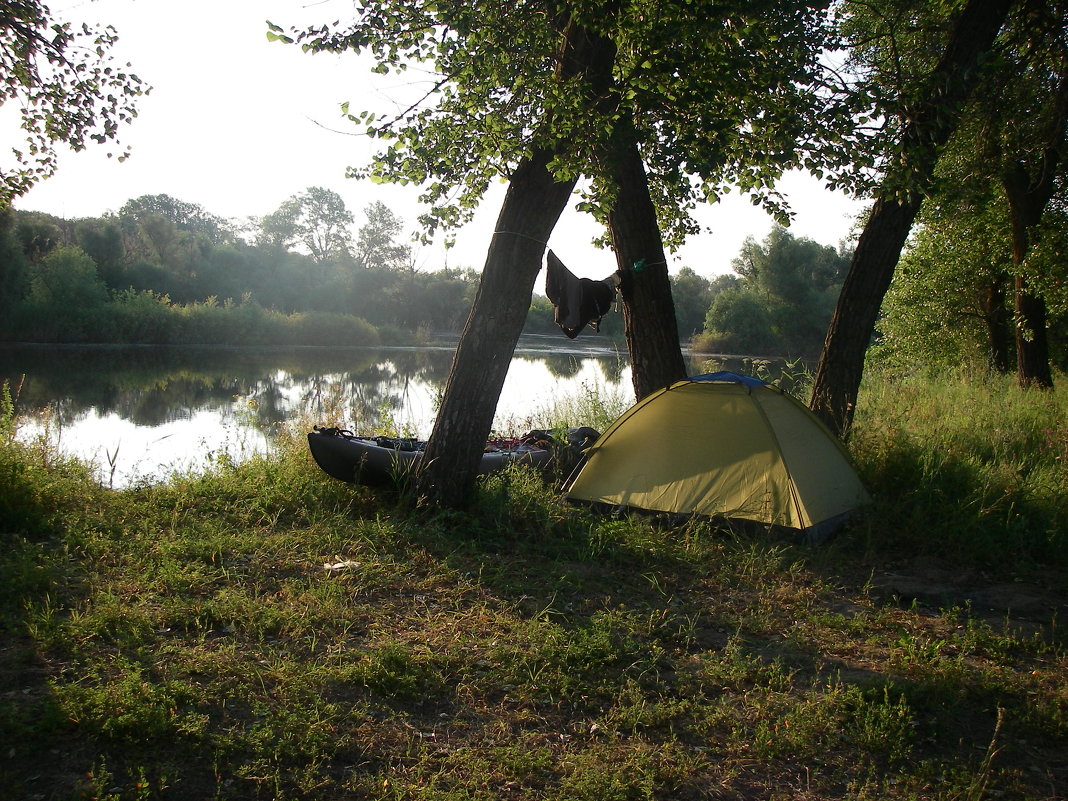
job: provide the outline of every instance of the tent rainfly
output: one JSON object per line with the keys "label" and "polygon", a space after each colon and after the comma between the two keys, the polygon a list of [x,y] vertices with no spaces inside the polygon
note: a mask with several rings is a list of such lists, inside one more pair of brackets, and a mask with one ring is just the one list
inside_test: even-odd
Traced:
{"label": "tent rainfly", "polygon": [[592,446],[583,465],[570,477],[563,491],[568,500],[646,511],[752,521],[797,530],[809,541],[822,541],[854,510],[870,500],[842,445],[800,401],[761,380],[725,371],[693,377],[647,396],[621,415]]}

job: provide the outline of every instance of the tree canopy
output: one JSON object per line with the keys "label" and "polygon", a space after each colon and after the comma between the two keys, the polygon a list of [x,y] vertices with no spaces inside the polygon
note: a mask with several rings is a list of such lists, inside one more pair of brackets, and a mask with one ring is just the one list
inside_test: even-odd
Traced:
{"label": "tree canopy", "polygon": [[352,240],[350,227],[355,219],[341,197],[335,191],[320,187],[310,187],[303,192],[289,198],[276,210],[259,221],[259,243],[283,250],[295,245],[301,245],[315,261],[321,264],[341,258],[352,258]]}
{"label": "tree canopy", "polygon": [[[351,173],[380,181],[420,184],[430,211],[422,220],[429,230],[466,221],[492,181],[509,174],[523,156],[542,146],[556,148],[550,168],[559,178],[586,176],[582,208],[605,220],[615,193],[613,165],[603,159],[623,117],[635,127],[667,243],[676,244],[698,227],[690,214],[697,205],[733,188],[751,193],[771,211],[785,213],[773,184],[786,168],[824,163],[823,145],[851,134],[853,122],[833,113],[825,95],[811,89],[826,79],[818,55],[835,42],[825,11],[817,5],[788,1],[688,3],[526,0],[512,3],[469,2],[370,2],[358,4],[354,20],[287,33],[274,24],[271,35],[314,52],[371,52],[381,73],[429,70],[429,75],[392,116],[343,106],[351,122],[384,144],[371,164],[354,168]],[[615,47],[610,94],[592,107],[580,76],[559,79],[560,18],[567,18],[613,40]]]}
{"label": "tree canopy", "polygon": [[[55,20],[49,8],[37,0],[15,0],[0,7],[0,105],[17,104],[22,144],[11,148],[8,164],[0,164],[0,206],[5,206],[41,180],[55,173],[59,144],[81,151],[89,142],[118,146],[120,127],[136,118],[138,98],[150,90],[131,70],[131,65],[117,66],[109,54],[118,37],[113,27],[99,28]],[[108,151],[124,161],[129,150]]]}
{"label": "tree canopy", "polygon": [[357,264],[362,267],[380,266],[390,269],[399,269],[404,267],[410,262],[412,251],[410,244],[395,241],[403,229],[403,221],[382,202],[378,201],[368,205],[364,210],[366,222],[359,230],[354,249],[354,257]]}

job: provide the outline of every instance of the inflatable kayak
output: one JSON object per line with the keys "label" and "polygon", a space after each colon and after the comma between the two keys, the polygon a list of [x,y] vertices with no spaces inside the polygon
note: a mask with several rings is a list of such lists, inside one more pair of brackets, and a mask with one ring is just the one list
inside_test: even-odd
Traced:
{"label": "inflatable kayak", "polygon": [[[385,486],[397,484],[410,473],[425,446],[425,442],[413,439],[385,437],[362,437],[342,429],[316,426],[307,436],[312,456],[319,467],[332,477],[347,482],[373,486]],[[496,472],[513,463],[524,464],[540,468],[548,467],[554,455],[551,440],[532,438],[528,435],[518,440],[498,440],[487,442],[478,471],[480,475]]]}

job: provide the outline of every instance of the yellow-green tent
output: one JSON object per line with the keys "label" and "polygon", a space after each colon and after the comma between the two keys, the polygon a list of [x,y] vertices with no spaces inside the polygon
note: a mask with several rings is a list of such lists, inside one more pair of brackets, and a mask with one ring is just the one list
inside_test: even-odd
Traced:
{"label": "yellow-green tent", "polygon": [[751,377],[730,373],[714,373],[678,382],[641,400],[616,420],[588,451],[586,461],[565,486],[565,496],[572,500],[640,510],[747,520],[799,530],[816,540],[841,523],[850,512],[870,500],[841,444],[803,404],[777,388]]}

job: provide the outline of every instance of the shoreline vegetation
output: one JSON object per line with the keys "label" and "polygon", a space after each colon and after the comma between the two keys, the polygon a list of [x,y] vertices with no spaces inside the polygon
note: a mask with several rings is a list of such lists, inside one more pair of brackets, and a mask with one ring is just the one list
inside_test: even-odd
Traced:
{"label": "shoreline vegetation", "polygon": [[[209,297],[203,300],[179,302],[155,291],[127,289],[100,299],[98,303],[43,304],[23,303],[0,332],[0,345],[141,345],[237,347],[242,346],[286,347],[294,346],[359,347],[419,345],[444,336],[458,337],[461,328],[432,330],[422,325],[398,325],[386,322],[370,322],[362,316],[341,311],[305,310],[288,312],[262,306],[249,295],[238,299]],[[553,319],[553,307],[542,298],[534,298],[523,335],[564,337]],[[595,338],[621,344],[625,341],[620,322],[613,320]]]}
{"label": "shoreline vegetation", "polygon": [[484,481],[470,512],[431,512],[410,498],[330,481],[309,461],[301,423],[278,430],[270,453],[126,490],[104,490],[87,465],[63,457],[49,441],[20,442],[10,396],[0,409],[0,608],[5,645],[0,650],[0,782],[13,797],[56,799],[560,799],[1058,799],[1068,795],[1068,664],[1062,623],[1068,608],[1068,392],[1021,391],[1006,377],[922,373],[867,376],[849,448],[875,503],[826,546],[803,547],[777,532],[723,528],[700,520],[673,529],[644,518],[604,517],[560,504],[552,486],[520,469]]}

